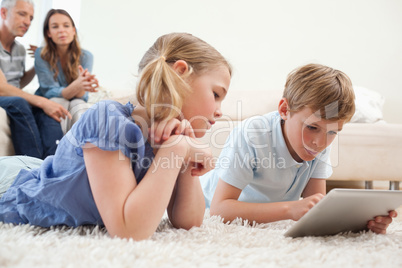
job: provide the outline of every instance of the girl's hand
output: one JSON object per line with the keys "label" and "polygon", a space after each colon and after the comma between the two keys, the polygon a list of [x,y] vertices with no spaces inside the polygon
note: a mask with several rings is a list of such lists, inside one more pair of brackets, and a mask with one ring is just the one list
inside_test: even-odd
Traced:
{"label": "girl's hand", "polygon": [[312,195],[302,199],[298,201],[294,201],[294,202],[290,208],[290,216],[289,218],[296,221],[300,219],[303,216],[314,206],[325,196],[321,193],[317,193],[317,194]]}
{"label": "girl's hand", "polygon": [[182,172],[189,168],[191,169],[191,176],[200,176],[206,173],[211,170],[215,168],[215,163],[212,152],[211,148],[200,143],[195,139],[183,136],[183,139],[187,140],[188,144],[188,151],[185,163],[184,168],[182,168]]}
{"label": "girl's hand", "polygon": [[185,119],[181,121],[175,118],[169,120],[158,122],[154,122],[149,130],[149,136],[151,144],[160,144],[168,139],[171,135],[183,135],[188,136],[195,139],[194,131],[189,121]]}
{"label": "girl's hand", "polygon": [[367,227],[367,228],[376,233],[381,234],[385,234],[386,232],[386,230],[391,222],[392,222],[392,218],[398,217],[397,216],[397,212],[393,210],[394,211],[390,211],[388,216],[378,216],[368,222]]}
{"label": "girl's hand", "polygon": [[162,143],[159,150],[167,150],[168,152],[172,152],[176,150],[176,147],[180,149],[181,153],[179,158],[172,159],[172,162],[177,163],[177,160],[182,161],[181,170],[182,173],[186,172],[189,169],[191,169],[191,176],[200,176],[211,170],[215,167],[215,162],[210,147],[206,144],[202,144],[195,139],[184,135],[172,135],[168,140]]}

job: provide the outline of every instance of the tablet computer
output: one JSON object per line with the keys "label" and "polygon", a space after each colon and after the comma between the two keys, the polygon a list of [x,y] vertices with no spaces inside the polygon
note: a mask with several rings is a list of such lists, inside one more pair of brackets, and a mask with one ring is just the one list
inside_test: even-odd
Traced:
{"label": "tablet computer", "polygon": [[289,229],[284,235],[290,237],[315,236],[335,235],[339,233],[348,231],[357,232],[361,231],[367,228],[367,222],[376,216],[387,215],[390,210],[394,210],[402,205],[402,191],[384,190],[348,189],[333,189]]}

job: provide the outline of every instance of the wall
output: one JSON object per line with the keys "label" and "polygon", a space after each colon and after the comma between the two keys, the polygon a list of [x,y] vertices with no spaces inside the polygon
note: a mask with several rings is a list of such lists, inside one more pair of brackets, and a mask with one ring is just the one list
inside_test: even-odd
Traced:
{"label": "wall", "polygon": [[93,52],[95,59],[94,73],[98,76],[102,85],[116,91],[134,89],[138,63],[144,53],[160,35],[175,31],[192,33],[213,45],[233,64],[235,72],[232,81],[231,90],[263,89],[268,91],[283,88],[287,74],[297,66],[311,62],[321,63],[342,70],[350,76],[354,84],[378,91],[385,97],[384,115],[387,122],[402,123],[402,81],[402,1],[396,0],[286,0],[282,1],[264,0],[239,1],[235,0],[171,0],[128,1],[83,0],[81,4],[80,36],[83,46]]}

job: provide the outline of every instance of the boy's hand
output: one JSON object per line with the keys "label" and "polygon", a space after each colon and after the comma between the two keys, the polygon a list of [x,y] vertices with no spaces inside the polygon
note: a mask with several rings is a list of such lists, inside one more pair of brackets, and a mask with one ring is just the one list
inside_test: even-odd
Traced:
{"label": "boy's hand", "polygon": [[321,193],[317,193],[317,194],[312,195],[302,199],[298,201],[294,201],[295,203],[290,208],[290,219],[297,221],[303,216],[315,205],[325,196]]}
{"label": "boy's hand", "polygon": [[175,118],[159,122],[154,122],[149,130],[149,135],[151,144],[160,144],[168,139],[171,135],[183,135],[188,136],[195,139],[194,131],[189,121],[184,119],[181,121]]}
{"label": "boy's hand", "polygon": [[398,217],[397,216],[397,212],[393,210],[394,211],[390,211],[388,216],[378,216],[368,222],[367,227],[367,228],[376,233],[381,234],[385,234],[386,232],[386,230],[391,222],[392,222],[392,218]]}

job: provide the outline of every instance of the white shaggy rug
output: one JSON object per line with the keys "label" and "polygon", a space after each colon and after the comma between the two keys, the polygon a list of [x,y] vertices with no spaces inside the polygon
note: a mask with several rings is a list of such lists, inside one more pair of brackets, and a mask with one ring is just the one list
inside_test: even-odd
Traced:
{"label": "white shaggy rug", "polygon": [[285,221],[268,224],[255,224],[251,226],[245,221],[237,220],[229,224],[224,224],[218,216],[210,217],[207,209],[204,222],[200,228],[194,228],[189,231],[173,229],[166,218],[163,219],[156,233],[148,240],[139,242],[109,237],[105,230],[96,227],[64,228],[54,228],[48,229],[29,226],[16,226],[0,223],[0,267],[191,267],[215,267],[219,266],[238,267],[391,267],[402,267],[402,221],[400,217],[391,224],[386,235],[377,235],[371,232],[356,234],[350,233],[328,237],[286,238],[282,235],[295,222]]}

